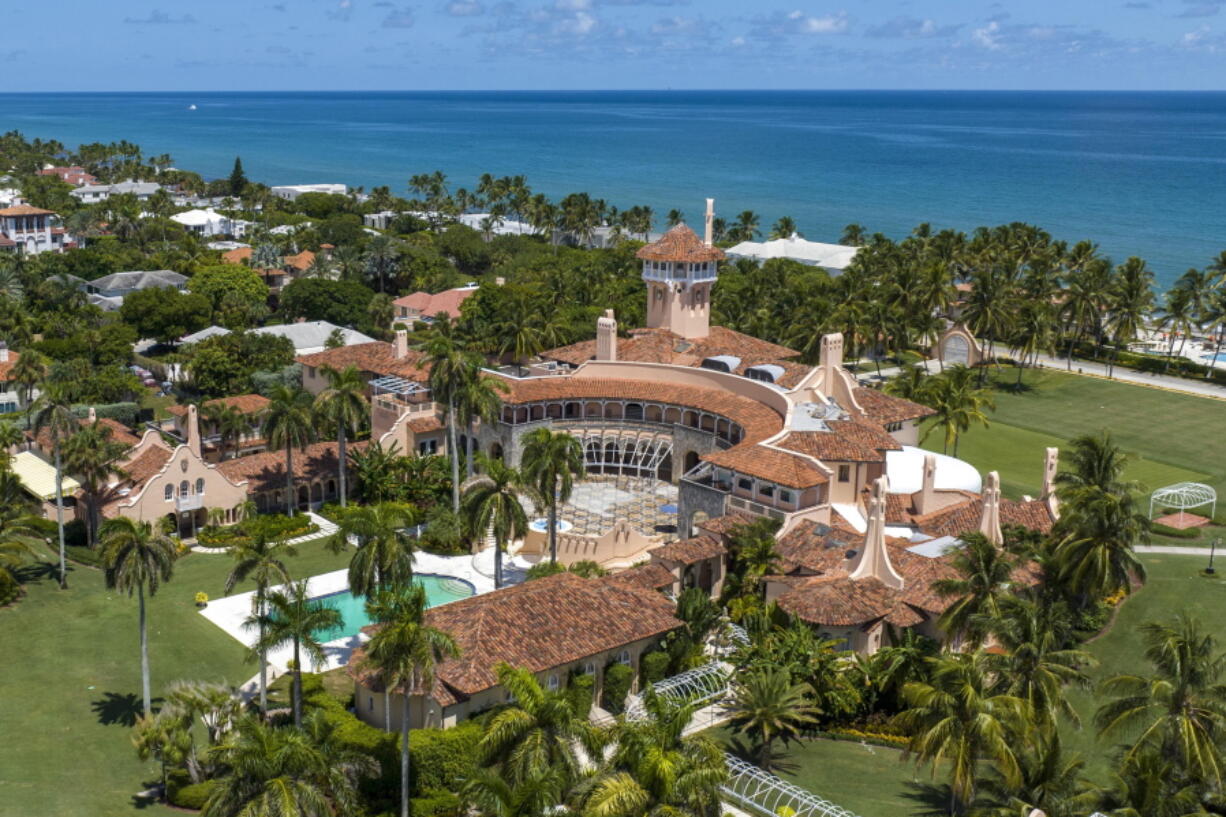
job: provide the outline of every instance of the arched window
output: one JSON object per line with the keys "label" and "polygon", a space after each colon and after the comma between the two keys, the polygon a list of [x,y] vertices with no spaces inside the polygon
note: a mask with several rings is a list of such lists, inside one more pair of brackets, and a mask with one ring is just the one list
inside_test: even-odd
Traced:
{"label": "arched window", "polygon": [[589,661],[585,664],[584,671],[585,674],[593,676],[596,674],[596,666],[594,662]]}
{"label": "arched window", "polygon": [[166,502],[174,499],[174,486],[171,484],[167,484],[164,492]]}
{"label": "arched window", "polygon": [[180,484],[179,489],[179,493],[180,497],[185,497],[189,496],[190,492],[190,486],[188,480],[183,480]]}
{"label": "arched window", "polygon": [[195,488],[196,494],[201,495],[205,494],[205,481],[202,477],[196,479]]}
{"label": "arched window", "polygon": [[547,680],[547,688],[551,691],[555,691],[560,687],[559,675],[555,673],[549,676]]}
{"label": "arched window", "polygon": [[617,659],[618,663],[629,666],[631,663],[630,654],[628,650],[624,650],[619,653]]}

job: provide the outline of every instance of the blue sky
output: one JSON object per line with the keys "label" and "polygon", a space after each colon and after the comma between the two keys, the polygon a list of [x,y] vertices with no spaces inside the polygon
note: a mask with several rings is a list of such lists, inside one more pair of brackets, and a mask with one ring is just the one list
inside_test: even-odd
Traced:
{"label": "blue sky", "polygon": [[137,0],[44,0],[34,3],[5,2],[5,36],[0,42],[0,72],[9,79],[6,90],[212,90],[715,88],[1221,89],[1226,86],[1226,0],[832,0],[424,0],[211,0],[201,3]]}

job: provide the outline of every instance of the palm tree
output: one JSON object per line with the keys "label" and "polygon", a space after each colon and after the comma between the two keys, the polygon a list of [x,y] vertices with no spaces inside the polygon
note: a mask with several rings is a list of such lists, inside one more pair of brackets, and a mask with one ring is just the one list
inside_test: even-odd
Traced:
{"label": "palm tree", "polygon": [[1095,488],[1108,493],[1135,492],[1141,488],[1138,483],[1120,479],[1132,459],[1115,444],[1110,432],[1104,429],[1097,434],[1084,434],[1070,440],[1062,458],[1062,468],[1055,478],[1055,484],[1062,500],[1071,501],[1076,493],[1086,488]]}
{"label": "palm tree", "polygon": [[1099,707],[1094,720],[1102,737],[1126,739],[1122,762],[1126,774],[1144,755],[1151,752],[1168,759],[1193,778],[1217,788],[1221,786],[1224,763],[1222,747],[1226,731],[1226,686],[1221,682],[1226,669],[1226,657],[1217,651],[1216,637],[1202,631],[1199,622],[1181,613],[1171,625],[1151,622],[1142,625],[1141,632],[1146,647],[1144,655],[1154,670],[1150,677],[1122,673],[1101,683],[1098,696],[1113,699]]}
{"label": "palm tree", "polygon": [[371,239],[367,247],[365,260],[367,275],[378,282],[378,293],[386,292],[386,279],[388,275],[394,272],[400,257],[399,241],[385,235],[378,235]]}
{"label": "palm tree", "polygon": [[45,379],[47,372],[46,361],[42,354],[32,349],[27,349],[21,353],[10,372],[10,378],[17,384],[28,412],[32,402],[33,392],[36,386]]}
{"label": "palm tree", "polygon": [[35,515],[25,503],[23,493],[16,477],[9,472],[0,469],[0,597],[8,598],[8,592],[18,584],[17,571],[28,560],[37,560],[42,544],[46,541],[48,523],[40,516]]}
{"label": "palm tree", "polygon": [[210,751],[211,759],[227,773],[218,779],[201,813],[205,817],[333,817],[339,814],[354,814],[359,810],[357,784],[362,777],[374,774],[378,766],[372,758],[351,748],[335,735],[337,727],[320,711],[307,718],[303,728],[275,728],[254,717],[243,718],[223,743]]}
{"label": "palm tree", "polygon": [[593,734],[589,724],[575,710],[568,696],[563,691],[543,689],[535,675],[528,670],[501,663],[495,668],[500,685],[512,696],[513,704],[490,717],[477,748],[482,765],[495,765],[500,776],[516,784],[532,780],[551,770],[561,773],[565,781],[573,780],[580,773],[581,765],[577,749],[584,744],[590,745]]}
{"label": "palm tree", "polygon": [[1070,590],[1087,598],[1097,598],[1117,591],[1130,592],[1134,575],[1140,582],[1146,578],[1145,566],[1136,556],[1135,545],[1149,541],[1150,520],[1138,510],[1134,496],[1131,492],[1112,493],[1093,486],[1073,491],[1061,507],[1061,517],[1054,532],[1061,536],[1054,557],[1060,571],[1060,579]]}
{"label": "palm tree", "polygon": [[[265,612],[265,600],[269,587],[275,584],[290,581],[290,577],[282,557],[295,555],[295,550],[291,545],[272,543],[262,530],[258,530],[248,539],[241,539],[231,547],[231,554],[235,562],[225,582],[224,592],[229,595],[239,583],[250,579],[257,584],[253,601],[253,612],[260,618]],[[261,649],[259,656],[260,672],[260,711],[267,713],[267,653]],[[257,644],[263,641],[262,630],[257,637]]]}
{"label": "palm tree", "polygon": [[427,604],[425,590],[419,586],[411,585],[395,591],[387,591],[378,595],[379,603],[387,613],[386,619],[380,623],[367,645],[359,666],[373,673],[386,690],[399,690],[402,695],[401,734],[401,817],[409,817],[410,748],[410,699],[412,695],[429,695],[433,687],[435,665],[445,659],[458,657],[460,649],[450,635],[424,623],[424,614]]}
{"label": "palm tree", "polygon": [[234,455],[237,456],[242,437],[248,433],[251,425],[248,416],[235,406],[217,400],[205,403],[201,406],[200,413],[214,428],[220,439],[219,454],[223,460],[225,456],[227,443],[232,444],[234,448]]}
{"label": "palm tree", "polygon": [[968,640],[975,644],[983,639],[983,622],[999,619],[1002,600],[1010,593],[1011,575],[1015,565],[1004,550],[998,548],[980,532],[965,532],[960,538],[964,544],[952,557],[951,565],[959,577],[936,580],[931,584],[932,590],[942,597],[956,599],[939,618],[939,625],[951,638]]}
{"label": "palm tree", "polygon": [[738,731],[748,733],[760,746],[759,766],[769,772],[771,768],[773,743],[778,737],[785,741],[798,736],[802,729],[815,722],[819,710],[807,701],[814,691],[808,683],[793,683],[789,672],[781,669],[760,668],[737,678],[730,709],[732,727]]}
{"label": "palm tree", "polygon": [[347,447],[348,435],[357,431],[369,415],[367,399],[365,395],[366,383],[360,371],[352,364],[339,371],[331,366],[322,366],[321,371],[328,381],[328,387],[315,397],[315,410],[324,421],[333,425],[337,430],[340,507],[347,507]]}
{"label": "palm tree", "polygon": [[121,516],[107,521],[102,526],[103,561],[107,569],[107,586],[130,596],[135,592],[138,596],[143,705],[144,715],[149,716],[152,710],[145,599],[146,593],[151,597],[155,594],[161,583],[171,578],[177,553],[176,543],[169,537],[159,532],[149,523]]}
{"label": "palm tree", "polygon": [[469,520],[474,535],[479,538],[492,534],[495,546],[495,588],[502,587],[502,553],[509,543],[526,536],[528,521],[520,497],[524,479],[521,474],[501,461],[479,455],[483,476],[466,487],[463,504],[464,515]]}
{"label": "palm tree", "polygon": [[684,222],[684,215],[682,211],[678,209],[670,209],[666,217],[666,226],[670,229]]}
{"label": "palm tree", "polygon": [[783,216],[776,221],[771,230],[769,237],[771,240],[782,239],[788,239],[794,235],[801,237],[794,219],[789,216]]}
{"label": "palm tree", "polygon": [[1181,339],[1180,348],[1181,355],[1187,339],[1196,326],[1198,316],[1190,292],[1177,286],[1165,292],[1163,304],[1155,313],[1156,327],[1168,333],[1168,346],[1165,365],[1163,369],[1164,373],[1168,370],[1175,353],[1175,342],[1177,337]]}
{"label": "palm tree", "polygon": [[995,404],[988,390],[975,387],[973,372],[965,366],[955,365],[929,380],[928,386],[929,404],[936,412],[932,419],[932,424],[924,431],[923,440],[936,428],[944,428],[944,453],[948,453],[952,444],[952,453],[956,458],[960,434],[968,430],[972,424],[979,423],[987,428],[989,421],[985,410],[995,410]]}
{"label": "palm tree", "polygon": [[513,784],[488,769],[478,769],[465,781],[462,793],[483,817],[544,817],[554,812],[562,798],[565,787],[565,779],[561,769],[546,770]]}
{"label": "palm tree", "polygon": [[1135,339],[1147,321],[1153,304],[1153,274],[1142,259],[1132,257],[1116,269],[1110,295],[1107,325],[1112,337],[1112,352],[1108,367],[1108,376],[1111,378],[1119,346],[1126,345]]}
{"label": "palm tree", "polygon": [[508,392],[510,388],[501,380],[483,376],[478,367],[470,371],[471,377],[461,385],[457,397],[457,411],[460,419],[466,427],[467,449],[465,456],[467,477],[473,477],[475,454],[475,424],[478,420],[483,423],[494,423],[498,420],[502,404],[500,394]]}
{"label": "palm tree", "polygon": [[76,475],[81,486],[81,495],[87,510],[86,523],[88,543],[92,548],[96,543],[99,523],[100,507],[106,498],[113,495],[110,485],[113,477],[122,477],[126,473],[116,464],[129,448],[127,444],[112,440],[114,429],[109,425],[96,420],[92,424],[82,425],[62,444],[65,469]]}
{"label": "palm tree", "polygon": [[1085,761],[1080,755],[1063,751],[1058,730],[1048,734],[1036,733],[1020,743],[1016,750],[1020,779],[1012,786],[991,766],[979,785],[981,790],[974,813],[989,817],[1015,817],[1032,814],[1037,808],[1047,817],[1081,817],[1092,812],[1099,797],[1085,776]]}
{"label": "palm tree", "polygon": [[52,447],[56,477],[55,495],[56,505],[56,515],[59,543],[59,583],[61,589],[67,589],[66,551],[63,515],[64,506],[63,497],[63,442],[79,428],[79,422],[72,410],[67,391],[59,384],[48,384],[40,398],[33,423],[35,429],[45,429]]}
{"label": "palm tree", "polygon": [[258,628],[261,633],[255,650],[261,656],[288,643],[293,647],[293,684],[292,693],[294,726],[302,726],[302,652],[306,653],[315,666],[327,659],[317,633],[334,629],[344,624],[340,612],[326,603],[309,597],[306,579],[289,584],[288,590],[274,590],[268,595],[264,614],[254,614],[244,621],[244,626]]}
{"label": "palm tree", "polygon": [[328,546],[336,552],[347,550],[350,538],[356,540],[357,548],[349,563],[348,585],[354,595],[372,598],[378,591],[391,590],[408,585],[413,580],[413,539],[406,530],[418,520],[413,506],[400,503],[384,502],[378,504],[356,507],[344,515]]}
{"label": "palm tree", "polygon": [[533,486],[541,502],[545,504],[548,510],[549,541],[551,562],[557,563],[557,507],[568,501],[572,493],[575,480],[584,478],[585,473],[583,449],[577,439],[563,432],[554,433],[549,428],[541,427],[530,432],[522,438],[521,472],[525,481]]}
{"label": "palm tree", "polygon": [[990,760],[1007,786],[1021,785],[1021,771],[1016,752],[1027,715],[1025,702],[1016,697],[991,691],[994,675],[984,652],[950,654],[929,660],[933,670],[929,681],[909,683],[903,693],[910,707],[897,717],[912,737],[903,758],[914,755],[918,762],[930,762],[934,776],[939,768],[948,770],[951,794],[950,814],[963,814],[973,801],[981,762]]}
{"label": "palm tree", "polygon": [[465,387],[474,378],[473,369],[479,369],[479,362],[461,350],[452,336],[444,332],[436,332],[425,346],[426,355],[423,364],[430,368],[429,380],[432,398],[446,407],[446,418],[448,429],[448,450],[452,467],[452,498],[453,512],[459,512],[460,493],[458,435],[456,431],[458,404]]}
{"label": "palm tree", "polygon": [[287,514],[292,517],[295,511],[295,503],[293,476],[293,448],[304,449],[315,435],[311,416],[312,400],[310,394],[303,389],[282,385],[274,388],[262,415],[265,436],[271,449],[284,448],[286,455],[286,500]]}

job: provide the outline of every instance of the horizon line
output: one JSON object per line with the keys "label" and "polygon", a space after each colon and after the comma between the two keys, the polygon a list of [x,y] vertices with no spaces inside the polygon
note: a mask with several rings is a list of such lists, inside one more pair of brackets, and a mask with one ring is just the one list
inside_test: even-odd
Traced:
{"label": "horizon line", "polygon": [[155,89],[133,90],[42,90],[0,91],[0,96],[64,95],[71,94],[111,95],[134,94],[240,94],[253,95],[273,93],[291,93],[308,94],[331,93],[399,94],[408,93],[439,94],[475,94],[498,93],[519,94],[538,93],[555,94],[578,93],[874,93],[1000,93],[1080,94],[1085,93],[1116,94],[1226,94],[1226,87],[1215,89],[1142,89],[1071,88],[1063,89],[1025,88],[988,88],[984,89],[948,87],[920,88],[856,87],[836,88],[707,87],[698,88],[644,87],[640,88],[587,88],[577,89],[555,88],[419,89],[406,88],[396,89],[346,88],[336,89],[300,89],[274,88],[258,90],[246,89]]}

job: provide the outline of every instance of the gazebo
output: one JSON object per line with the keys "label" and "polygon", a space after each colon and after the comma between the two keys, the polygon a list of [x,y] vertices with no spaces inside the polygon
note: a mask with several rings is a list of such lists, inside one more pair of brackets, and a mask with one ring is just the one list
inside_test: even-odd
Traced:
{"label": "gazebo", "polygon": [[[1215,515],[1217,498],[1215,489],[1205,484],[1189,482],[1181,482],[1158,489],[1151,494],[1149,516],[1152,521],[1155,506],[1179,509],[1178,522],[1183,523],[1185,510],[1211,504],[1210,519]],[[1195,525],[1176,524],[1175,527],[1191,527]]]}

